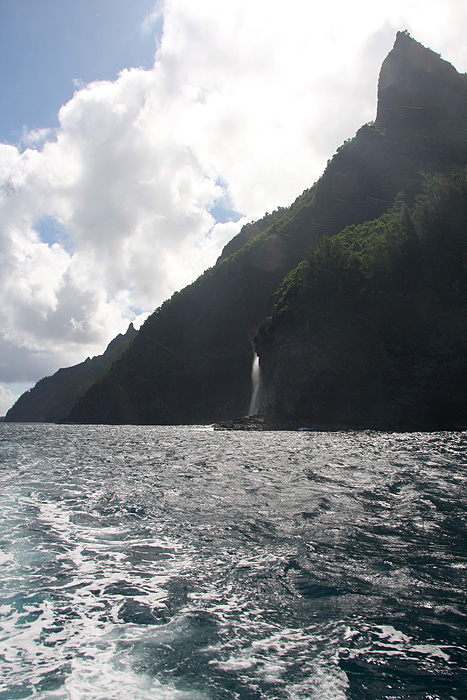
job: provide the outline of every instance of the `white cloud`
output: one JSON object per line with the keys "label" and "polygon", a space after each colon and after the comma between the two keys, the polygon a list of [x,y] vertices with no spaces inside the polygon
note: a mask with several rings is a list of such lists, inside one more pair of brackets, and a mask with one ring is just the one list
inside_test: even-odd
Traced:
{"label": "white cloud", "polygon": [[18,396],[12,393],[9,389],[5,389],[4,387],[0,385],[0,416],[4,416],[10,407],[11,407],[18,397]]}
{"label": "white cloud", "polygon": [[238,231],[240,223],[217,224],[211,213],[219,203],[248,218],[289,203],[318,177],[336,147],[376,114],[376,81],[382,60],[392,46],[396,30],[408,27],[416,38],[438,50],[465,67],[467,55],[457,18],[467,19],[467,10],[454,0],[445,3],[442,13],[436,0],[395,0],[389,5],[372,1],[313,3],[291,0],[285,5],[274,0],[232,0],[222,5],[216,0],[170,0],[157,4],[142,28],[150,32],[163,21],[164,31],[152,70],[125,69],[116,80],[77,86],[74,97],[60,110],[58,130],[23,133],[22,149],[0,143],[0,260],[2,279],[0,290],[0,380],[33,379],[103,350],[110,338],[124,330],[133,316],[146,314],[216,261],[223,245]]}
{"label": "white cloud", "polygon": [[[216,259],[220,246],[238,229],[216,227],[208,209],[224,192],[202,169],[190,150],[174,138],[164,107],[163,91],[158,92],[156,72],[135,70],[123,72],[116,82],[94,83],[78,93],[60,112],[60,126],[54,142],[46,143],[41,151],[28,149],[22,153],[10,146],[2,146],[2,251],[5,264],[0,299],[4,340],[35,352],[62,353],[65,361],[101,350],[110,337],[126,326],[133,309],[152,310],[176,289],[189,282]],[[46,218],[57,223],[66,238],[51,245],[40,240],[40,222]]]}
{"label": "white cloud", "polygon": [[152,32],[156,31],[159,25],[163,21],[165,6],[164,0],[159,0],[155,5],[154,9],[144,18],[141,28],[143,34],[148,34]]}

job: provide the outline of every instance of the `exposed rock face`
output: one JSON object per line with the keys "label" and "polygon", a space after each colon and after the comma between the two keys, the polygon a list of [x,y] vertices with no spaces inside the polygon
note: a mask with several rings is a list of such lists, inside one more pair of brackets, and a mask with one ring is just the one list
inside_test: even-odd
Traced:
{"label": "exposed rock face", "polygon": [[442,129],[446,127],[446,121],[453,118],[462,120],[467,106],[467,76],[458,74],[454,67],[435,53],[414,40],[406,32],[398,32],[394,46],[383,63],[380,73],[378,88],[378,101],[377,120],[383,128],[414,129],[422,132],[424,127],[432,130],[437,126]]}
{"label": "exposed rock face", "polygon": [[96,381],[106,372],[112,363],[128,346],[137,333],[131,323],[125,334],[120,334],[111,341],[102,355],[93,357],[77,365],[59,370],[52,376],[43,378],[30,390],[24,393],[7,413],[4,421],[17,422],[59,422],[66,418],[75,404],[90,387]]}

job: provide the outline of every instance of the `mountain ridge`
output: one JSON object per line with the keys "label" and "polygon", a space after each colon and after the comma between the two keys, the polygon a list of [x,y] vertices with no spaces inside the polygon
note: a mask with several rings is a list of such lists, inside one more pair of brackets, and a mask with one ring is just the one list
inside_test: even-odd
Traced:
{"label": "mountain ridge", "polygon": [[[322,176],[288,208],[278,210],[245,227],[224,249],[215,266],[163,304],[147,319],[129,348],[76,403],[66,420],[81,423],[214,423],[248,413],[254,336],[262,329],[256,344],[265,376],[269,426],[291,425],[307,416],[295,410],[282,411],[274,394],[287,384],[287,371],[277,383],[265,340],[268,336],[277,358],[280,342],[286,347],[290,339],[273,337],[279,316],[286,318],[284,307],[277,304],[277,294],[284,296],[285,275],[300,276],[295,270],[310,265],[310,251],[318,251],[323,241],[332,240],[348,227],[378,221],[393,207],[397,198],[409,209],[414,206],[428,173],[449,175],[467,164],[467,120],[464,115],[467,102],[467,78],[432,51],[418,43],[405,32],[398,32],[393,49],[382,64],[378,85],[378,101],[375,121],[363,126],[335,152]],[[304,382],[312,393],[310,363],[301,362]],[[292,333],[302,333],[289,319],[285,325]],[[368,236],[375,236],[370,226]]]}
{"label": "mountain ridge", "polygon": [[52,375],[41,379],[28,391],[22,394],[5,415],[5,422],[57,422],[63,420],[69,413],[75,404],[93,383],[105,373],[112,363],[126,348],[137,334],[132,322],[124,334],[118,334],[107,346],[103,353],[71,367],[62,368]]}

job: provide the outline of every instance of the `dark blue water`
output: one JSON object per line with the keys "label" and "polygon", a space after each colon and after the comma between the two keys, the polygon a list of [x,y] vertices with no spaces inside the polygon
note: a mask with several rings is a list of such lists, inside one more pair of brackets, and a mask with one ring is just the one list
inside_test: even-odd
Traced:
{"label": "dark blue water", "polygon": [[459,700],[467,698],[467,451],[467,434],[299,433],[215,432],[206,428],[0,425],[0,697],[85,700],[235,700],[383,700],[388,699]]}

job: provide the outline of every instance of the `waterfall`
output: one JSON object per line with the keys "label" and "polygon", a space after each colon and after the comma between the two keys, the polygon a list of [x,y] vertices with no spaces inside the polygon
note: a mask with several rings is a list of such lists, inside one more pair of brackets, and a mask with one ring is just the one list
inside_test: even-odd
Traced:
{"label": "waterfall", "polygon": [[252,389],[252,393],[250,403],[249,411],[248,415],[250,416],[255,415],[258,411],[260,407],[261,374],[261,370],[258,356],[255,352],[253,359],[251,374]]}

